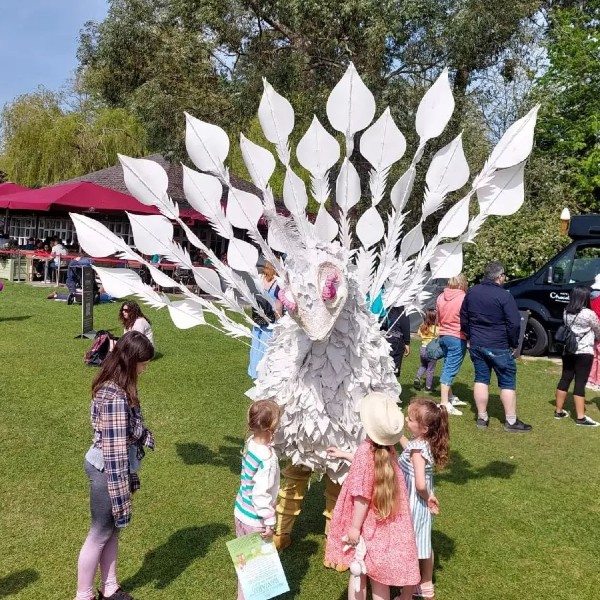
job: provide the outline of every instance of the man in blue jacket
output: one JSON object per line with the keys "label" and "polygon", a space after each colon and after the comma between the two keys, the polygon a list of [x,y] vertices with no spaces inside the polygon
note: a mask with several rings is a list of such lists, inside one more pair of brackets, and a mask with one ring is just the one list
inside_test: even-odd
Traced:
{"label": "man in blue jacket", "polygon": [[462,329],[470,343],[469,351],[475,372],[474,397],[478,412],[477,427],[484,430],[489,426],[489,418],[487,412],[491,371],[495,372],[500,390],[500,397],[504,407],[506,420],[504,426],[506,432],[522,433],[531,431],[532,427],[518,419],[516,413],[516,365],[513,352],[518,346],[520,327],[520,315],[514,298],[502,286],[506,278],[502,264],[498,262],[492,262],[487,265],[483,281],[468,291],[462,305],[460,315]]}

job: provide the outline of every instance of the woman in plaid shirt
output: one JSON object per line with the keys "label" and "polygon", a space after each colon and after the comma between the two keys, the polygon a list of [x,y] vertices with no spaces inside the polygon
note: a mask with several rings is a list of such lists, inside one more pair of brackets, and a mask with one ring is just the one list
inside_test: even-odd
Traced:
{"label": "woman in plaid shirt", "polygon": [[131,596],[122,590],[117,582],[116,568],[119,529],[128,525],[131,518],[131,494],[141,486],[137,474],[145,446],[154,449],[153,435],[144,425],[137,392],[137,379],[154,355],[153,346],[145,335],[135,330],[123,335],[105,360],[92,386],[91,420],[94,433],[93,442],[85,457],[84,466],[90,482],[90,496],[91,528],[80,552],[78,564],[78,588],[76,600],[91,600],[95,598],[93,588],[96,572],[100,566],[102,584],[97,600],[132,600]]}

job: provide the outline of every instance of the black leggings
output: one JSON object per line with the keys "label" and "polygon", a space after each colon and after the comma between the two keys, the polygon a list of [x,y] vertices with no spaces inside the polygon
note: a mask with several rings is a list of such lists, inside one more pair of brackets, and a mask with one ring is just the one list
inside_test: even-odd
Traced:
{"label": "black leggings", "polygon": [[574,395],[585,397],[585,388],[592,366],[594,356],[591,354],[564,354],[562,358],[562,371],[561,378],[557,386],[557,390],[567,392],[574,377],[575,380],[574,391]]}

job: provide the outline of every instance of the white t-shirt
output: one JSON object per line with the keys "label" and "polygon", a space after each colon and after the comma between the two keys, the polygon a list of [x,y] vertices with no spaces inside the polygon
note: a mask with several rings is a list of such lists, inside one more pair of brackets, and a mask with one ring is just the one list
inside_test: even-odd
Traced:
{"label": "white t-shirt", "polygon": [[141,317],[136,319],[133,325],[130,329],[126,329],[125,332],[130,331],[137,331],[143,333],[149,340],[152,344],[154,346],[153,332],[149,323],[145,318]]}
{"label": "white t-shirt", "polygon": [[63,244],[57,243],[51,250],[51,256],[55,256],[54,261],[57,266],[60,266],[61,258],[59,257],[66,255],[67,251],[64,246],[61,245]]}

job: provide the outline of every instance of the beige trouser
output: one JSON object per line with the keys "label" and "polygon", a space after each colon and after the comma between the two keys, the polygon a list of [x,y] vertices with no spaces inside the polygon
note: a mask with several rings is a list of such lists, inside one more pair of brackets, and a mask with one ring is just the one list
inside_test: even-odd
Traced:
{"label": "beige trouser", "polygon": [[[294,523],[301,510],[304,497],[306,493],[312,472],[306,467],[288,464],[282,471],[284,479],[280,487],[276,509],[277,515],[277,522],[274,535],[291,534]],[[341,486],[331,481],[329,477],[325,475],[325,509],[323,513],[326,519],[325,533],[327,536],[331,517]]]}

